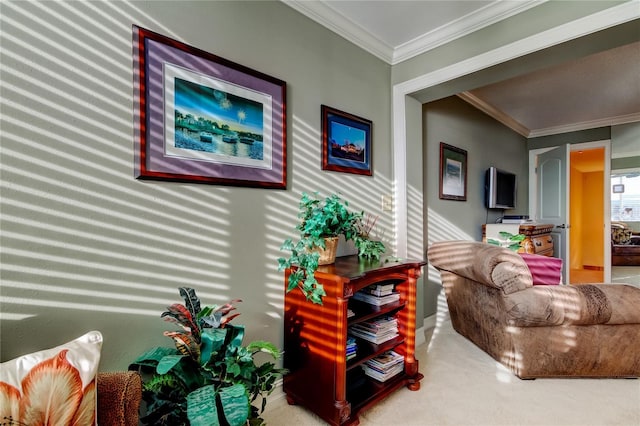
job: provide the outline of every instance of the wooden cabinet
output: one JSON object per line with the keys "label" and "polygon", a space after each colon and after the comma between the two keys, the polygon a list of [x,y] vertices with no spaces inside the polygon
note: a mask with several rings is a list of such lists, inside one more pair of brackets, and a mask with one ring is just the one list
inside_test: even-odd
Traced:
{"label": "wooden cabinet", "polygon": [[[418,370],[418,362],[415,358],[416,281],[420,274],[425,261],[367,262],[354,256],[337,257],[335,264],[318,267],[315,278],[322,284],[327,295],[323,299],[323,305],[311,304],[298,289],[285,294],[285,304],[284,367],[291,371],[284,378],[284,389],[289,403],[302,405],[332,425],[354,425],[359,423],[359,413],[373,405],[394,391],[406,385],[410,390],[418,390],[423,376]],[[358,323],[385,316],[396,316],[399,336],[380,345],[357,339],[356,357],[347,361],[346,352],[348,328]],[[393,350],[404,357],[404,371],[385,382],[376,381],[365,374],[362,367],[365,362],[389,350]],[[400,297],[399,301],[380,306],[372,305],[353,299],[354,294],[369,285],[393,282]],[[291,271],[287,270],[285,274],[285,289]]]}
{"label": "wooden cabinet", "polygon": [[530,225],[520,225],[520,233],[526,236],[525,240],[521,244],[526,253],[537,254],[551,257],[553,256],[554,246],[553,240],[550,234],[553,228],[553,225],[547,224],[538,225],[532,224]]}
{"label": "wooden cabinet", "polygon": [[[532,254],[536,254],[553,257],[554,245],[551,233],[554,225],[550,224],[523,224],[519,226],[519,233],[525,235],[525,239],[521,242],[521,250],[526,253]],[[486,242],[486,225],[483,225],[483,241]]]}

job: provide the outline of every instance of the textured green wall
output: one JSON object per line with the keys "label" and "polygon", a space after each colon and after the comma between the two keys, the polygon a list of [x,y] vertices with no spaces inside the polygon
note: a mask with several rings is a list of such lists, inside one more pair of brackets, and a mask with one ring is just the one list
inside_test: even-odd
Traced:
{"label": "textured green wall", "polygon": [[[2,2],[2,229],[1,360],[5,360],[30,351],[57,345],[95,328],[105,335],[101,370],[123,369],[148,346],[172,344],[161,332],[173,328],[158,317],[168,304],[180,301],[177,286],[195,287],[205,304],[219,304],[240,297],[238,322],[247,325],[248,339],[266,339],[282,346],[283,322],[283,278],[276,265],[283,239],[293,236],[301,191],[341,192],[353,205],[380,216],[378,228],[388,240],[392,238],[390,213],[381,211],[380,194],[391,194],[390,109],[390,66],[278,1],[260,2],[179,1],[119,2]],[[133,174],[132,24],[153,30],[287,82],[288,187],[286,191],[134,180]],[[373,121],[373,177],[321,171],[320,105],[326,104]]]}

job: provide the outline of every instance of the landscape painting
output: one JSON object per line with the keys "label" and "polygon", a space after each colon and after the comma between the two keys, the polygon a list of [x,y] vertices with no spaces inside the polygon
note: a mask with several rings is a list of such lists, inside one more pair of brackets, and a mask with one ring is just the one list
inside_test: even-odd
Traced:
{"label": "landscape painting", "polygon": [[224,82],[211,77],[201,75],[169,65],[165,65],[165,92],[171,94],[165,97],[165,111],[167,123],[173,123],[166,127],[165,155],[256,167],[268,167],[272,142],[269,137],[265,138],[265,121],[269,122],[271,103],[269,97]]}
{"label": "landscape painting", "polygon": [[371,160],[371,132],[372,122],[363,118],[337,110],[337,109],[322,105],[323,151],[323,170],[329,170],[355,174],[372,175]]}
{"label": "landscape painting", "polygon": [[444,199],[462,201],[466,201],[467,183],[467,151],[441,142],[440,149],[439,199]]}

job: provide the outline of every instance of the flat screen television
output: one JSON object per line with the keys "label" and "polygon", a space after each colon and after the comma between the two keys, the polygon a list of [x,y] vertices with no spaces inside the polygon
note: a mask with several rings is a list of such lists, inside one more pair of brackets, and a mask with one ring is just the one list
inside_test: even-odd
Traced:
{"label": "flat screen television", "polygon": [[517,190],[517,178],[516,174],[499,169],[495,167],[490,167],[485,174],[485,203],[488,209],[514,209],[516,206]]}

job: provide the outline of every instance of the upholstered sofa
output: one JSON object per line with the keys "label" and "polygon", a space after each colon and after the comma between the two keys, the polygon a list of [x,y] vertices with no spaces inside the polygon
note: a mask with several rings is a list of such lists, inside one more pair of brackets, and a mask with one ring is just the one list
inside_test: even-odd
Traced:
{"label": "upholstered sofa", "polygon": [[640,266],[640,234],[636,233],[624,222],[611,222],[611,241],[612,247],[611,254],[612,266]]}
{"label": "upholstered sofa", "polygon": [[103,426],[138,426],[139,410],[141,400],[142,384],[139,373],[131,371],[124,371],[120,372],[102,372],[97,374],[97,417],[98,425]]}
{"label": "upholstered sofa", "polygon": [[640,289],[630,285],[610,284],[568,285],[534,285],[531,273],[523,258],[516,253],[500,247],[474,241],[448,241],[435,243],[428,248],[429,263],[440,271],[453,328],[521,378],[562,377],[640,377]]}

